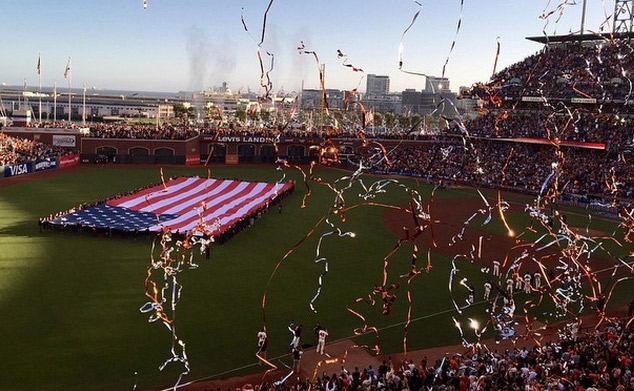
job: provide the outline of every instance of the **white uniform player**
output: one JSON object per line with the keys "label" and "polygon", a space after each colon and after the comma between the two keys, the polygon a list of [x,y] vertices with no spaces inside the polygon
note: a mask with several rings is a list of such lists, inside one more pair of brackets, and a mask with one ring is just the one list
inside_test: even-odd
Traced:
{"label": "white uniform player", "polygon": [[509,293],[509,294],[513,294],[513,284],[514,282],[512,278],[508,278],[507,280],[507,284],[506,289]]}
{"label": "white uniform player", "polygon": [[524,277],[524,293],[531,293],[531,275],[528,273],[526,273]]}
{"label": "white uniform player", "polygon": [[541,286],[541,273],[537,272],[535,272],[533,277],[534,285],[535,289],[539,289]]}
{"label": "white uniform player", "polygon": [[263,330],[257,333],[257,344],[258,348],[257,353],[260,357],[265,358],[266,358],[266,352],[268,343],[267,336],[266,332]]}
{"label": "white uniform player", "polygon": [[328,336],[328,333],[326,329],[320,329],[318,333],[318,340],[316,352],[320,354],[324,354],[324,349],[326,337]]}
{"label": "white uniform player", "polygon": [[523,285],[524,280],[523,279],[519,274],[516,274],[515,279],[515,289],[518,290],[518,291],[523,289]]}
{"label": "white uniform player", "polygon": [[495,276],[499,276],[500,274],[500,263],[497,259],[493,261],[493,273]]}
{"label": "white uniform player", "polygon": [[491,283],[487,282],[484,285],[484,300],[488,300],[491,291],[491,287],[492,287]]}

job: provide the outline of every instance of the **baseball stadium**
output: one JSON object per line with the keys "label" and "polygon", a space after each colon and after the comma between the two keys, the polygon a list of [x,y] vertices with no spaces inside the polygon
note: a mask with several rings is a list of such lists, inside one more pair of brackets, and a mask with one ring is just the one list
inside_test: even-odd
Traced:
{"label": "baseball stadium", "polygon": [[[316,107],[305,108],[299,98],[278,100],[267,82],[261,57],[263,89],[253,103],[235,108],[213,106],[204,120],[193,120],[198,102],[179,116],[171,115],[189,106],[186,97],[156,105],[138,97],[91,96],[86,110],[86,88],[57,103],[57,92],[19,101],[21,90],[0,89],[4,122],[0,127],[0,307],[1,321],[0,390],[242,390],[246,391],[555,390],[634,391],[634,163],[634,111],[632,107],[632,1],[616,1],[611,20],[614,31],[528,37],[544,47],[453,96],[432,87],[430,111],[412,115],[424,105],[425,94],[403,93],[401,106],[411,114],[379,111],[353,89],[335,100],[322,81]],[[144,121],[123,115],[125,105],[133,112],[156,110],[157,118]],[[121,105],[116,119],[99,111],[100,106]],[[318,57],[301,43],[298,56]],[[403,38],[416,23],[417,12],[403,29]],[[355,77],[364,71],[345,63]],[[325,66],[316,67],[323,81]]]}

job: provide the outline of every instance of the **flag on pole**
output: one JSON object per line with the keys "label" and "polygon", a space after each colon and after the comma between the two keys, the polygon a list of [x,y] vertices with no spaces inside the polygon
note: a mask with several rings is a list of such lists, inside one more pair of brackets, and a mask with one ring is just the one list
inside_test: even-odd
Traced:
{"label": "flag on pole", "polygon": [[374,122],[374,115],[373,110],[369,110],[365,112],[364,124],[364,128],[368,126]]}
{"label": "flag on pole", "polygon": [[69,56],[68,60],[64,74],[64,78],[68,78],[69,72],[70,74],[71,66],[71,60],[70,56]]}
{"label": "flag on pole", "polygon": [[39,76],[41,73],[41,55],[39,55],[38,57],[37,68],[37,72]]}

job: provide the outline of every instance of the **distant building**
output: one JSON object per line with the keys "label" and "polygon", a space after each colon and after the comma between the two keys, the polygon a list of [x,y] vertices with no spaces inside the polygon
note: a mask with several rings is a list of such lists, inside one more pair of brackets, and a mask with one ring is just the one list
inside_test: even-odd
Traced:
{"label": "distant building", "polygon": [[362,102],[366,109],[381,113],[392,112],[399,114],[402,110],[402,99],[400,93],[394,93],[383,96],[369,96],[367,95],[362,98]]}
{"label": "distant building", "polygon": [[366,96],[378,96],[376,97],[386,96],[389,94],[390,82],[389,77],[380,75],[368,74],[366,80]]}
{"label": "distant building", "polygon": [[[183,103],[182,99],[172,96],[167,97],[156,93],[131,93],[121,94],[117,91],[102,90],[90,91],[86,93],[85,102],[86,121],[96,121],[106,117],[154,118],[158,116],[162,121],[174,117],[173,107],[174,103]],[[40,94],[29,91],[6,89],[0,89],[0,94],[2,98],[0,111],[4,110],[10,115],[21,110],[31,110],[31,122],[40,117],[39,108],[41,99],[42,121],[51,121],[55,118],[60,121],[67,120],[69,109],[73,120],[81,120],[84,108],[84,101],[82,91],[77,89],[71,93],[71,100],[69,108],[68,92],[59,91],[55,99],[55,92],[48,88]]]}
{"label": "distant building", "polygon": [[421,109],[422,101],[422,92],[418,91],[414,89],[407,89],[402,92],[402,104],[403,110],[413,113],[418,113],[422,112],[422,107]]}
{"label": "distant building", "polygon": [[[407,89],[402,92],[402,104],[403,110],[410,113],[427,114],[445,115],[453,117],[456,113],[456,94],[452,92],[448,89],[449,82],[447,78],[429,78],[426,89],[421,91],[417,91],[413,89]],[[441,83],[446,83],[447,87],[439,90],[435,88],[431,88],[434,82],[440,83],[436,87]]]}
{"label": "distant building", "polygon": [[[301,93],[301,108],[304,110],[317,110],[323,108],[323,94],[321,89],[303,89]],[[331,109],[344,109],[346,93],[340,90],[332,89],[326,89],[326,99],[328,103],[328,107]]]}
{"label": "distant building", "polygon": [[426,76],[425,92],[431,93],[446,92],[450,92],[450,83],[448,78],[442,77],[428,76],[427,78]]}
{"label": "distant building", "polygon": [[461,86],[459,90],[458,98],[456,102],[456,106],[458,110],[461,114],[473,115],[477,114],[477,110],[478,104],[477,100],[470,96],[465,93],[469,90],[469,87]]}

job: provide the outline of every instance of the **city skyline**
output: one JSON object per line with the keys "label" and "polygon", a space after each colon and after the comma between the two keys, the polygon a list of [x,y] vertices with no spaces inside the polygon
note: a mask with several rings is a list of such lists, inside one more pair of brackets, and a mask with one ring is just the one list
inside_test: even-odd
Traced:
{"label": "city skyline", "polygon": [[[0,7],[4,15],[11,15],[0,27],[4,42],[5,55],[0,64],[0,84],[22,86],[25,80],[31,90],[38,85],[37,63],[40,52],[42,86],[68,87],[64,74],[68,58],[72,58],[70,76],[75,89],[85,83],[89,88],[155,91],[201,90],[227,83],[232,90],[260,90],[260,66],[256,53],[262,32],[262,21],[269,0],[233,2],[190,0],[178,2],[163,0],[148,0],[148,9],[143,9],[142,1],[115,0],[105,3],[77,3],[70,0],[63,0],[51,3],[9,1]],[[425,78],[401,72],[398,68],[400,39],[416,13],[421,12],[402,40],[403,69],[441,78],[443,68],[454,92],[461,86],[488,80],[495,61],[497,36],[500,42],[499,70],[540,50],[542,45],[525,40],[526,36],[565,34],[578,31],[581,17],[581,3],[538,1],[528,3],[515,0],[419,2],[405,0],[388,3],[376,0],[337,2],[329,0],[318,2],[275,0],[268,13],[264,41],[260,48],[265,69],[269,67],[267,52],[275,54],[274,68],[270,75],[274,93],[298,91],[304,82],[304,88],[319,88],[317,63],[312,55],[298,54],[297,46],[303,41],[306,50],[315,51],[326,66],[326,88],[346,90],[357,88],[365,91],[367,73],[390,77],[390,91],[401,91],[407,88],[424,89]],[[613,11],[614,1],[587,0],[586,30],[597,31]],[[546,5],[553,13],[548,19],[540,19]],[[355,73],[348,64],[365,71]],[[611,30],[611,24],[603,26],[605,32]],[[338,49],[348,57],[338,57]],[[566,3],[561,14],[557,7]]]}

